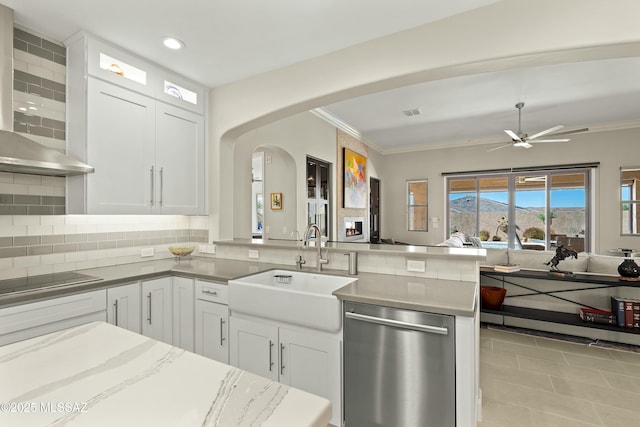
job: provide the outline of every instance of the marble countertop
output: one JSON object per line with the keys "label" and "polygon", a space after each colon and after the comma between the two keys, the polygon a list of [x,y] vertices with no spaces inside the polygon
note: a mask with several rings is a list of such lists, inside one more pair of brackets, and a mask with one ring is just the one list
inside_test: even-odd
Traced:
{"label": "marble countertop", "polygon": [[330,402],[325,399],[117,327],[99,321],[0,347],[0,426],[112,426],[125,425],[148,426],[210,426],[327,427],[330,417]]}
{"label": "marble countertop", "polygon": [[[48,289],[36,290],[24,293],[0,295],[0,307],[7,307],[64,295],[106,288],[129,282],[170,275],[184,276],[225,283],[229,280],[272,269],[282,269],[293,270],[294,266],[204,257],[190,257],[177,263],[173,258],[82,270],[81,273],[101,278],[101,281]],[[461,316],[473,316],[478,290],[476,283],[460,281],[361,272],[354,276],[348,276],[358,280],[354,283],[335,291],[334,295],[343,300],[390,306],[398,308]],[[347,276],[344,270],[323,270],[323,274]]]}
{"label": "marble countertop", "polygon": [[473,282],[386,275],[377,275],[376,279],[366,277],[333,292],[333,294],[342,300],[369,304],[382,305],[390,307],[450,315],[470,317],[474,316],[479,291],[478,284]]}

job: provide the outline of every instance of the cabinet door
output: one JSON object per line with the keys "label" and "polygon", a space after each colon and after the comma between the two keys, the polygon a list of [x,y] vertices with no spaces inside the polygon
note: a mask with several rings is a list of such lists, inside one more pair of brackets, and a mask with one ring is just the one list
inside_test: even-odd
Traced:
{"label": "cabinet door", "polygon": [[298,332],[284,328],[279,328],[279,363],[280,382],[325,398],[331,401],[332,411],[331,424],[336,425],[341,425],[341,344],[339,340],[332,339],[314,334]]}
{"label": "cabinet door", "polygon": [[170,276],[164,278],[156,279],[142,282],[142,331],[143,335],[171,344],[173,339],[172,332],[172,289]]}
{"label": "cabinet door", "polygon": [[173,345],[194,352],[194,279],[179,277],[173,277]]}
{"label": "cabinet door", "polygon": [[156,105],[156,171],[158,184],[156,188],[158,204],[155,212],[166,214],[203,214],[205,210],[204,202],[205,196],[205,164],[204,123],[203,116],[196,114],[159,102]]}
{"label": "cabinet door", "polygon": [[201,300],[196,300],[195,305],[195,352],[199,354],[224,363],[229,363],[229,330],[228,326],[229,316],[228,307],[224,305]]}
{"label": "cabinet door", "polygon": [[152,168],[155,164],[154,152],[155,138],[155,101],[131,91],[88,77],[87,148],[87,162],[95,168],[95,173],[87,174],[87,214],[150,214],[152,206],[156,201],[152,199],[151,188],[157,184],[152,181]]}
{"label": "cabinet door", "polygon": [[130,284],[107,289],[107,322],[109,323],[137,333],[141,333],[141,305],[140,284],[138,282]]}
{"label": "cabinet door", "polygon": [[278,381],[278,329],[272,326],[234,317],[230,318],[230,359],[231,365],[250,372],[270,379],[274,381]]}

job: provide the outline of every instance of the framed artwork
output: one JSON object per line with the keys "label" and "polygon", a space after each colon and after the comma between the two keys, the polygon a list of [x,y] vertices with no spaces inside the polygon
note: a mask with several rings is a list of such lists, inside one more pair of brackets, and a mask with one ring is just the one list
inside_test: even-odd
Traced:
{"label": "framed artwork", "polygon": [[270,193],[271,199],[271,209],[274,210],[281,210],[282,208],[282,193]]}
{"label": "framed artwork", "polygon": [[367,192],[366,169],[366,157],[344,147],[343,156],[344,169],[343,172],[343,208],[367,208]]}

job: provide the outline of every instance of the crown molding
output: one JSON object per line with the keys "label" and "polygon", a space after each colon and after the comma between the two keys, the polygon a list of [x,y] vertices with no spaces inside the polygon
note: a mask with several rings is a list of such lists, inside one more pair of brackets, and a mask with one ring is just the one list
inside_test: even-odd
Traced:
{"label": "crown molding", "polygon": [[361,132],[341,119],[321,107],[311,110],[310,112],[351,136],[362,142],[371,148],[384,155],[384,153],[381,147],[364,137]]}

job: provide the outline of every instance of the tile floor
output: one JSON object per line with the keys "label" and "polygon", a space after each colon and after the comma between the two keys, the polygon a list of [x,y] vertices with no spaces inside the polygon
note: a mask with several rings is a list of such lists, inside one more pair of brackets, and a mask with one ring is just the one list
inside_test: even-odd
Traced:
{"label": "tile floor", "polygon": [[579,339],[574,342],[561,339],[531,335],[517,331],[482,327],[480,335],[480,380],[482,391],[482,420],[477,427],[545,427],[640,426],[640,348],[628,346],[621,349],[590,344]]}

